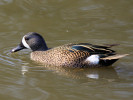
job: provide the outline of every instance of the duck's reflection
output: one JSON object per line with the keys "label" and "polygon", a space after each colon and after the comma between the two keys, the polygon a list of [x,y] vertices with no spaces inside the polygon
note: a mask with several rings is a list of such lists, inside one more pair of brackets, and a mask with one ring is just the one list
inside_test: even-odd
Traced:
{"label": "duck's reflection", "polygon": [[22,73],[23,75],[29,71],[27,70],[38,71],[43,71],[41,72],[46,71],[51,71],[60,75],[73,78],[80,79],[86,78],[89,79],[105,79],[114,81],[112,80],[117,79],[118,79],[118,76],[116,71],[114,67],[110,66],[111,67],[91,68],[69,68],[63,67],[47,66],[45,65],[41,66],[43,65],[39,66],[38,65],[36,66],[31,68],[27,66],[22,66]]}

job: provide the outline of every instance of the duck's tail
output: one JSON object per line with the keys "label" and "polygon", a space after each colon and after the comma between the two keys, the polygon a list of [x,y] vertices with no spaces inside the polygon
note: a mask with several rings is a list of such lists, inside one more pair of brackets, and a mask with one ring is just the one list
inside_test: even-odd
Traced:
{"label": "duck's tail", "polygon": [[130,54],[118,54],[114,55],[116,54],[104,57],[100,57],[99,55],[92,55],[88,57],[87,58],[84,63],[92,66],[107,66],[111,65],[118,60],[118,59],[126,56]]}
{"label": "duck's tail", "polygon": [[117,54],[115,55],[110,56],[103,58],[99,58],[102,60],[109,60],[118,59],[126,56],[130,54]]}
{"label": "duck's tail", "polygon": [[128,55],[130,54],[117,54],[115,55],[109,56],[104,58],[100,58],[99,64],[103,66],[107,66],[111,65],[119,59]]}

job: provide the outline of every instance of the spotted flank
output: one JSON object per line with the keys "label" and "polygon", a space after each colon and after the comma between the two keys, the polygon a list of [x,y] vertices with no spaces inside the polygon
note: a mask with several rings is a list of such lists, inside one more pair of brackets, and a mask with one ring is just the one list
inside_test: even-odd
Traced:
{"label": "spotted flank", "polygon": [[110,44],[104,45],[95,45],[87,43],[83,43],[73,44],[72,43],[52,48],[48,48],[45,41],[41,35],[37,33],[33,32],[29,32],[29,33],[25,35],[22,39],[20,44],[15,48],[11,50],[12,53],[15,52],[19,51],[23,49],[30,49],[32,50],[31,55],[31,59],[37,62],[47,65],[57,66],[64,67],[96,67],[109,66],[111,65],[119,59],[128,55],[129,54],[117,54],[114,50],[110,49],[111,47],[116,46],[117,46],[117,44],[113,44],[109,45]]}

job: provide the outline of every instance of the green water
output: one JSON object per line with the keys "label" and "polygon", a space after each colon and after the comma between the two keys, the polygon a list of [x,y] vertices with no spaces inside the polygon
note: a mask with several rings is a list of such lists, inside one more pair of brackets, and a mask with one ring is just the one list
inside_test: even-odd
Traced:
{"label": "green water", "polygon": [[[109,0],[0,0],[0,54],[0,100],[126,100],[132,100],[133,96],[133,30],[133,0],[115,0],[117,1]],[[96,44],[112,44],[117,43],[122,45],[112,48],[122,54],[129,53],[130,55],[119,60],[114,65],[107,68],[83,69],[67,69],[54,67],[46,68],[30,60],[29,54],[32,51],[28,50],[24,50],[20,52],[13,54],[10,53],[10,50],[18,45],[23,35],[31,31],[40,33],[45,39],[49,47],[53,47],[64,44],[69,43],[77,43],[84,42]]]}

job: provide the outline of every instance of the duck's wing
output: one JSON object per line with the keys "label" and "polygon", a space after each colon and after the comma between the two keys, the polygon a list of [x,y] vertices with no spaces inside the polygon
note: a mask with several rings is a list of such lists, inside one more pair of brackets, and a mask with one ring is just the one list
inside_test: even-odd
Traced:
{"label": "duck's wing", "polygon": [[76,45],[84,45],[96,47],[101,48],[106,48],[104,49],[108,48],[112,48],[110,47],[121,45],[119,44],[109,44],[99,45],[95,45],[88,43],[80,43]]}
{"label": "duck's wing", "polygon": [[71,49],[74,50],[86,51],[91,54],[112,54],[113,53],[114,55],[115,51],[110,49],[110,47],[115,46],[113,45],[108,45],[104,46],[98,45],[94,45],[87,43],[81,43],[79,44],[75,44],[71,46]]}

